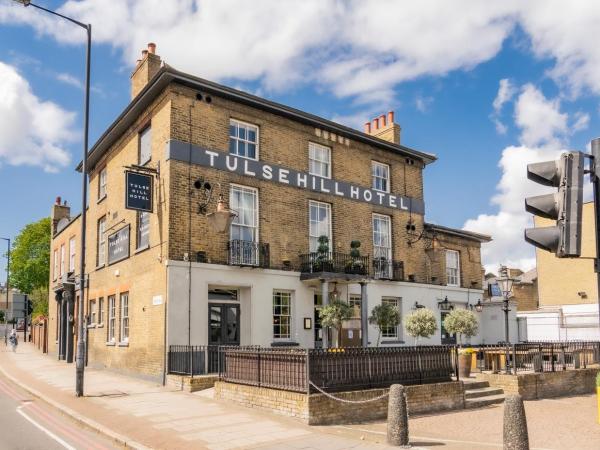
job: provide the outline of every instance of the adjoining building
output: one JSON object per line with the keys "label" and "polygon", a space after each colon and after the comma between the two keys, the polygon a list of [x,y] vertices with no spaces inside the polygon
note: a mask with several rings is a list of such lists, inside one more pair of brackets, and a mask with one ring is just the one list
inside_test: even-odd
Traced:
{"label": "adjoining building", "polygon": [[[594,258],[596,257],[594,208],[593,201],[583,204],[582,239],[581,258],[556,258],[554,254],[540,249],[536,250],[538,280],[539,310],[519,312],[519,318],[526,321],[528,340],[600,340],[598,305],[597,275],[594,270]],[[535,227],[552,226],[553,221],[535,216]]]}
{"label": "adjoining building", "polygon": [[[78,290],[80,217],[71,217],[69,209],[58,200],[52,212],[53,225],[49,348],[60,358],[72,362],[79,300],[86,304],[88,363],[159,379],[166,372],[166,354],[170,345],[204,345],[213,344],[318,347],[335,338],[322,331],[317,311],[332,298],[344,299],[356,308],[356,317],[348,322],[341,337],[344,345],[376,345],[378,331],[366,321],[373,307],[383,302],[394,304],[404,316],[422,305],[439,313],[440,331],[425,343],[453,343],[456,338],[444,332],[440,302],[453,308],[471,308],[483,297],[480,246],[491,239],[487,236],[424,222],[423,171],[436,157],[403,145],[393,111],[366,124],[364,132],[176,70],[162,62],[151,43],[132,73],[132,101],[92,148],[89,155],[89,206],[87,216],[86,290],[82,298]],[[481,314],[481,331],[472,343],[494,343],[503,339],[503,323],[490,320],[497,306],[488,304]],[[400,326],[381,331],[381,346],[412,344]]]}

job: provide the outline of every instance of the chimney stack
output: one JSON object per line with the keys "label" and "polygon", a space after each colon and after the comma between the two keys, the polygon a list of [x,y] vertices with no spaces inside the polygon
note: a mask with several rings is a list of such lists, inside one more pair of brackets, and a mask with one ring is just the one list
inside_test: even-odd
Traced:
{"label": "chimney stack", "polygon": [[60,220],[64,218],[70,219],[70,207],[68,206],[66,201],[61,205],[61,197],[57,195],[55,203],[52,207],[51,211],[52,231],[52,235],[56,234],[57,229],[57,225]]}
{"label": "chimney stack", "polygon": [[135,68],[131,76],[131,99],[135,98],[143,89],[159,70],[162,63],[160,56],[156,54],[156,44],[152,42],[147,44],[147,48],[141,51],[141,59],[137,60]]}
{"label": "chimney stack", "polygon": [[400,135],[401,129],[400,125],[394,122],[394,111],[390,111],[386,114],[382,114],[378,117],[374,118],[371,122],[366,122],[364,128],[365,133],[377,138],[391,142],[395,144],[400,144]]}

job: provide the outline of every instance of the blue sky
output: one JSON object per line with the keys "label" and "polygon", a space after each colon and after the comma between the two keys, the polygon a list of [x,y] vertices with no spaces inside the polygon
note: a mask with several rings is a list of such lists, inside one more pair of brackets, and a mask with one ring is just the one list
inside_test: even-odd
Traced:
{"label": "blue sky", "polygon": [[[598,104],[600,51],[579,32],[600,19],[600,11],[589,2],[571,2],[570,9],[561,2],[455,2],[451,8],[434,1],[399,7],[399,2],[309,1],[295,4],[294,12],[275,0],[254,0],[252,12],[240,1],[146,0],[114,3],[101,0],[39,2],[94,25],[91,114],[91,144],[129,102],[129,75],[140,51],[149,41],[157,42],[157,53],[172,66],[362,129],[362,122],[393,109],[401,126],[404,145],[437,154],[440,160],[425,169],[426,220],[492,234],[496,240],[484,249],[484,261],[489,269],[502,262],[529,268],[534,263],[532,250],[522,242],[522,230],[530,218],[522,211],[523,197],[536,189],[525,181],[525,163],[554,157],[562,149],[584,150],[599,126]],[[14,237],[25,224],[47,215],[56,195],[66,199],[76,211],[80,209],[80,176],[73,169],[81,156],[83,91],[84,31],[38,11],[0,0],[0,155],[1,237]],[[60,132],[46,128],[53,123]]]}

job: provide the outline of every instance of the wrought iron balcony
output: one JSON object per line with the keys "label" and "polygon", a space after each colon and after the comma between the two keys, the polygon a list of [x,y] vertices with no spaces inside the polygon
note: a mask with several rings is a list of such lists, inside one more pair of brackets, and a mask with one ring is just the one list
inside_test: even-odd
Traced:
{"label": "wrought iron balcony", "polygon": [[404,265],[402,261],[394,261],[394,260],[381,257],[373,258],[373,278],[377,279],[397,281],[404,281]]}
{"label": "wrought iron balcony", "polygon": [[270,266],[270,257],[269,244],[261,243],[252,241],[236,240],[232,240],[228,242],[228,257],[227,262],[229,265],[242,266],[247,266],[267,268]]}
{"label": "wrought iron balcony", "polygon": [[326,272],[331,273],[344,274],[368,276],[370,265],[368,256],[362,256],[354,257],[348,254],[336,252],[329,252],[325,253],[315,252],[300,255],[300,271],[303,273],[317,273]]}

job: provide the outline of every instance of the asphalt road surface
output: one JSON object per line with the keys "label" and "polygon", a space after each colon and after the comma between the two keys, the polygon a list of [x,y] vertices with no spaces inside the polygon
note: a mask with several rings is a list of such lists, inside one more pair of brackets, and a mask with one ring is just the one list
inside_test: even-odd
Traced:
{"label": "asphalt road surface", "polygon": [[112,450],[122,448],[91,430],[85,428],[37,398],[30,395],[0,374],[0,450],[86,450],[90,449],[103,450]]}

